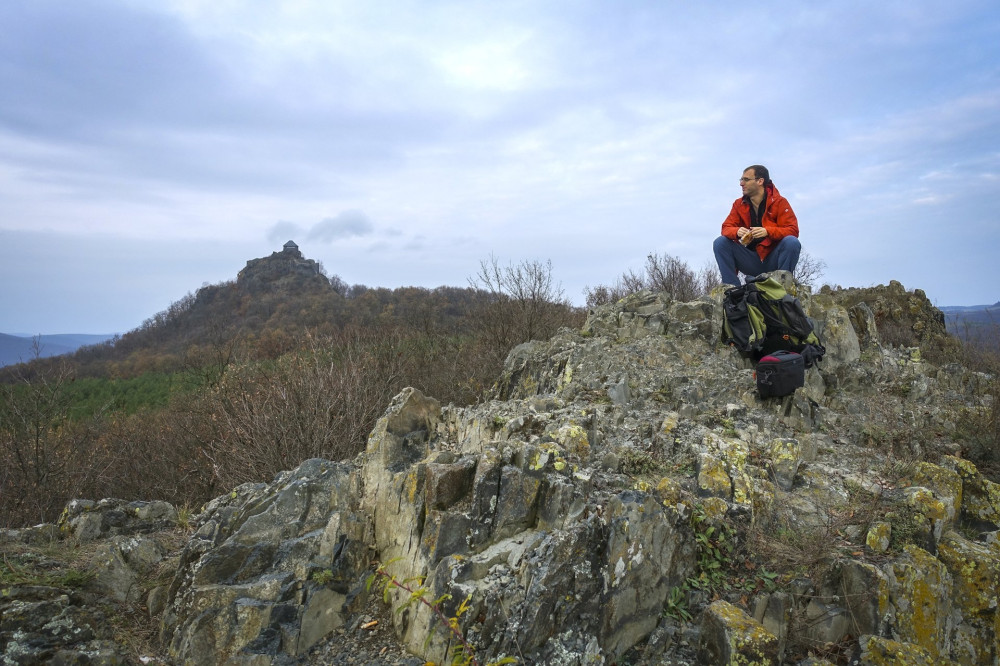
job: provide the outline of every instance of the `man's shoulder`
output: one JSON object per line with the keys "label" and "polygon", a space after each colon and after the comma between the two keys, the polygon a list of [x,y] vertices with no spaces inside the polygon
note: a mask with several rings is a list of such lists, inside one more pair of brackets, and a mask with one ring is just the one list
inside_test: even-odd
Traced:
{"label": "man's shoulder", "polygon": [[788,202],[787,200],[780,192],[776,187],[772,185],[769,189],[769,196],[770,200],[775,202],[782,201]]}

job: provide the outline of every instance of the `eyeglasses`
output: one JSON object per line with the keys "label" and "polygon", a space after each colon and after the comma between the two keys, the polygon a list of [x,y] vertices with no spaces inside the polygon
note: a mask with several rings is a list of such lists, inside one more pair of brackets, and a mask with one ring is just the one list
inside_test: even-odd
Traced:
{"label": "eyeglasses", "polygon": [[752,181],[753,180],[757,180],[761,178],[752,178],[742,177],[738,180],[741,184]]}

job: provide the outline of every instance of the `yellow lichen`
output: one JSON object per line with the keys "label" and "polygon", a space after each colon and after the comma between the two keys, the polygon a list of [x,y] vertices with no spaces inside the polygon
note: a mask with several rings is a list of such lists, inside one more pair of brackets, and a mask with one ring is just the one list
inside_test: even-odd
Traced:
{"label": "yellow lichen", "polygon": [[557,392],[563,391],[572,381],[573,373],[573,369],[571,365],[567,363],[564,370],[557,383]]}
{"label": "yellow lichen", "polygon": [[926,487],[933,491],[940,498],[951,498],[955,507],[960,507],[962,498],[962,479],[957,471],[927,462],[919,461],[914,465],[913,474],[909,480],[912,485]]}
{"label": "yellow lichen", "polygon": [[914,509],[931,520],[942,521],[948,517],[947,507],[930,490],[920,487],[907,488],[907,502]]}
{"label": "yellow lichen", "polygon": [[660,498],[666,503],[673,505],[679,501],[681,496],[681,488],[679,483],[669,477],[665,477],[656,485],[656,491]]}
{"label": "yellow lichen", "polygon": [[896,641],[891,639],[877,636],[866,636],[862,641],[861,645],[865,662],[877,666],[944,666],[955,662],[944,659],[920,646],[909,643]]}
{"label": "yellow lichen", "polygon": [[877,521],[871,525],[866,536],[866,546],[872,551],[876,553],[883,553],[887,551],[889,547],[891,536],[891,524],[887,522]]}
{"label": "yellow lichen", "polygon": [[944,626],[947,621],[947,610],[941,604],[951,596],[950,579],[942,563],[929,553],[914,545],[906,545],[904,557],[893,565],[894,575],[901,585],[900,595],[897,601],[897,617],[899,632],[901,637],[926,649],[934,655],[939,654],[944,641]]}
{"label": "yellow lichen", "polygon": [[697,479],[699,489],[703,495],[729,498],[732,494],[732,483],[721,461],[711,456],[702,456]]}
{"label": "yellow lichen", "polygon": [[948,532],[938,546],[938,557],[953,575],[956,601],[963,611],[963,615],[970,616],[985,612],[994,612],[998,605],[998,587],[1000,587],[1000,565],[995,554],[985,545],[967,541],[954,532]]}
{"label": "yellow lichen", "polygon": [[557,433],[557,438],[559,442],[568,452],[577,456],[584,460],[588,458],[590,454],[590,447],[587,430],[580,426],[573,424],[568,424],[560,427]]}
{"label": "yellow lichen", "polygon": [[714,497],[708,497],[702,503],[702,509],[709,520],[718,521],[724,518],[728,510],[728,505],[724,500]]}
{"label": "yellow lichen", "polygon": [[416,503],[416,497],[420,484],[416,469],[411,469],[406,476],[404,483],[404,490],[409,502],[411,505]]}

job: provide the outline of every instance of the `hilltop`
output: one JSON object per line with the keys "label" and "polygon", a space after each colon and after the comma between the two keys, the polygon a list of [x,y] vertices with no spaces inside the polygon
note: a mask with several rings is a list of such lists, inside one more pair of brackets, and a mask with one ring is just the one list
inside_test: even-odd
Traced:
{"label": "hilltop", "polygon": [[[133,377],[148,371],[172,372],[208,362],[213,355],[240,347],[264,358],[274,358],[291,350],[305,332],[330,335],[348,327],[413,326],[444,334],[468,333],[467,314],[489,298],[489,294],[476,289],[453,287],[388,289],[346,284],[337,276],[328,277],[317,261],[305,258],[294,241],[268,256],[250,260],[234,279],[198,288],[121,336],[74,336],[86,345],[72,350],[57,346],[60,336],[45,336],[43,358],[73,351],[71,359],[79,375]],[[11,359],[14,363],[34,358],[30,353],[21,353]]]}
{"label": "hilltop", "polygon": [[[184,519],[168,503],[73,502],[56,525],[0,533],[6,543],[30,555],[29,543],[57,533],[74,543],[100,544],[92,587],[129,605],[146,607],[160,629],[159,656],[169,663],[342,664],[415,664],[447,661],[460,631],[480,663],[510,657],[524,664],[657,664],[736,663],[784,664],[993,663],[1000,654],[996,628],[1000,561],[1000,487],[987,468],[996,461],[996,378],[962,366],[939,310],[918,290],[908,292],[899,285],[813,292],[782,277],[803,302],[828,350],[822,363],[808,371],[806,385],[787,398],[761,400],[754,391],[753,364],[720,342],[721,293],[681,303],[661,293],[641,292],[591,310],[585,323],[512,349],[487,400],[462,407],[411,387],[386,400],[359,456],[341,461],[310,459],[290,466],[271,479],[231,487]],[[49,592],[23,585],[7,596],[23,608],[33,603],[101,634],[84,595]],[[16,614],[17,630],[43,645],[45,615]],[[182,522],[190,530],[179,545],[161,530]],[[96,647],[63,643],[66,656]]]}
{"label": "hilltop", "polygon": [[[0,468],[5,470],[0,501],[0,526],[14,527],[56,519],[68,499],[84,496],[154,499],[200,505],[224,487],[269,478],[292,463],[312,457],[346,458],[360,451],[385,402],[408,385],[461,405],[481,399],[496,377],[510,348],[533,337],[549,337],[562,325],[579,326],[584,316],[550,288],[533,288],[527,296],[512,297],[499,286],[382,289],[346,284],[336,276],[327,277],[317,262],[305,258],[292,242],[270,256],[250,260],[232,281],[205,286],[120,337],[61,356],[0,369]],[[526,275],[521,266],[499,269],[518,280]],[[541,267],[529,275],[548,279]]]}

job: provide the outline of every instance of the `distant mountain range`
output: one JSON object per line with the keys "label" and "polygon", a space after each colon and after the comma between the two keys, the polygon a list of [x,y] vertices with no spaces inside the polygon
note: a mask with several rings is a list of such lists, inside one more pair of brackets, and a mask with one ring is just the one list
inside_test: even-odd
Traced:
{"label": "distant mountain range", "polygon": [[55,356],[71,353],[83,346],[97,344],[113,338],[113,334],[104,335],[82,334],[60,334],[33,336],[20,336],[0,333],[0,367],[16,364],[33,359],[36,355],[35,346],[37,339],[38,345],[38,355],[45,357]]}
{"label": "distant mountain range", "polygon": [[944,313],[947,332],[965,341],[977,340],[982,342],[1000,340],[1000,302],[991,305],[969,306],[945,306],[938,308]]}

